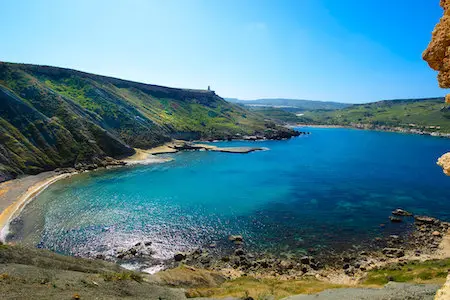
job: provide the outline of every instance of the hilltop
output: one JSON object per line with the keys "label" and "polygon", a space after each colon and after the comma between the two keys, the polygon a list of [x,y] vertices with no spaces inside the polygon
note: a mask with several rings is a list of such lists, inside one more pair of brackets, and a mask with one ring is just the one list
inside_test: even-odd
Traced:
{"label": "hilltop", "polygon": [[211,91],[172,88],[135,82],[62,68],[54,67],[0,62],[0,182],[24,174],[33,174],[61,167],[70,167],[85,163],[100,165],[115,163],[111,158],[120,158],[134,154],[134,148],[149,148],[160,145],[174,138],[190,140],[197,139],[228,139],[248,135],[257,135],[268,139],[286,138],[297,134],[293,131],[276,125],[258,114],[251,112],[240,106],[229,103]]}

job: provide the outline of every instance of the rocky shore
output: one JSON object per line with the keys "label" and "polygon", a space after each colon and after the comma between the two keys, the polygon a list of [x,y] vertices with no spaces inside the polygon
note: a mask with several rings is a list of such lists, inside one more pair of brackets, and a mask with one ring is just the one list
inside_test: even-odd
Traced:
{"label": "rocky shore", "polygon": [[431,217],[415,215],[401,209],[395,209],[389,219],[395,224],[408,223],[412,226],[402,234],[376,238],[369,242],[360,244],[341,252],[327,251],[300,256],[286,255],[276,255],[268,253],[258,253],[246,246],[245,236],[237,235],[232,235],[228,237],[229,248],[218,250],[216,242],[190,251],[177,253],[172,259],[164,261],[152,259],[151,241],[144,241],[135,245],[131,248],[118,251],[114,257],[97,257],[103,259],[112,260],[120,264],[138,262],[144,265],[148,263],[147,269],[153,264],[159,264],[159,269],[171,269],[183,266],[214,271],[218,272],[229,278],[235,278],[243,276],[249,276],[257,278],[274,278],[290,280],[296,280],[310,277],[339,284],[351,284],[356,283],[364,277],[367,271],[382,267],[392,263],[404,264],[409,261],[434,259],[450,257],[450,238],[447,233],[450,228],[450,224]]}

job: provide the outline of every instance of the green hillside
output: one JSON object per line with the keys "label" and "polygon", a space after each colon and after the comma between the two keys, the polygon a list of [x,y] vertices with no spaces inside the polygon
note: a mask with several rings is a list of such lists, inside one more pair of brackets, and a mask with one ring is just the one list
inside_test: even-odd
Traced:
{"label": "green hillside", "polygon": [[278,123],[289,124],[298,123],[300,120],[296,113],[284,109],[273,107],[248,106],[246,108],[253,112],[258,113],[262,115],[267,119],[273,120],[273,121]]}
{"label": "green hillside", "polygon": [[325,111],[321,110],[315,111],[306,111],[303,116],[297,118],[299,123],[329,125],[341,125],[346,126],[365,125],[368,127],[379,127],[383,126],[422,130],[431,132],[450,133],[450,106],[444,102],[444,98],[430,98],[426,99],[387,100],[371,103],[353,105],[343,109],[331,111]]}
{"label": "green hillside", "polygon": [[295,132],[267,121],[260,115],[233,104],[228,103],[211,91],[178,89],[139,83],[61,68],[0,62],[0,181],[25,173],[32,174],[58,167],[73,166],[79,163],[93,163],[100,164],[106,156],[118,158],[135,153],[133,148],[147,148],[159,145],[173,138],[192,139],[222,139],[251,134],[256,134],[270,138],[291,137]]}

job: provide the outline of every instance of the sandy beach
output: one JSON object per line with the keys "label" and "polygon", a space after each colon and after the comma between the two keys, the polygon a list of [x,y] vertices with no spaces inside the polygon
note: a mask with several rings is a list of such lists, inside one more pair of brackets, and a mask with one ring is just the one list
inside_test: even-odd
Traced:
{"label": "sandy beach", "polygon": [[63,173],[63,174],[51,171],[25,177],[1,183],[0,184],[0,240],[4,241],[8,232],[9,223],[25,206],[28,202],[53,183],[64,178],[69,177],[77,173]]}
{"label": "sandy beach", "polygon": [[[64,173],[59,173],[54,171],[50,171],[34,175],[28,175],[15,179],[0,183],[0,241],[4,241],[8,233],[9,224],[21,211],[25,207],[27,203],[52,184],[62,179],[78,174],[80,172]],[[169,158],[156,157],[154,154],[168,153],[177,152],[177,150],[171,149],[164,145],[147,150],[136,149],[136,154],[123,160],[129,165],[136,164],[142,164],[159,163],[172,160]]]}

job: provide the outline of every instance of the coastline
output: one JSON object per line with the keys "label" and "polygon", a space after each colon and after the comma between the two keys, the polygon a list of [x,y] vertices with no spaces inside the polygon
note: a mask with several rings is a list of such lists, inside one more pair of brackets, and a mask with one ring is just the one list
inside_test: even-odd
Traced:
{"label": "coastline", "polygon": [[343,128],[365,130],[369,130],[385,132],[391,132],[407,134],[423,135],[428,136],[444,138],[450,138],[450,133],[442,133],[434,131],[430,131],[413,128],[396,127],[386,126],[382,125],[382,126],[367,124],[362,124],[356,123],[358,124],[346,125],[332,125],[310,124],[289,124],[285,127],[292,128],[300,127],[323,128]]}
{"label": "coastline", "polygon": [[[36,175],[28,175],[0,183],[0,242],[4,242],[7,236],[9,229],[9,223],[22,211],[25,206],[49,186],[61,180],[83,172],[88,172],[100,168],[84,169],[80,170],[72,169],[68,169],[65,171],[51,171],[40,173]],[[256,151],[264,151],[269,149],[258,147],[219,147],[212,145],[187,142],[179,140],[174,140],[162,145],[148,149],[135,149],[136,153],[121,160],[119,164],[103,167],[105,168],[112,167],[116,167],[162,163],[173,160],[173,158],[167,157],[160,157],[159,154],[171,154],[186,150],[197,151],[211,151],[231,153],[239,153],[244,154]]]}
{"label": "coastline", "polygon": [[0,191],[3,191],[0,195],[0,207],[2,210],[0,213],[0,241],[5,241],[7,234],[8,234],[9,224],[16,215],[20,213],[27,203],[52,184],[58,181],[69,177],[78,173],[79,172],[63,173],[59,173],[55,171],[49,171],[51,172],[46,172],[36,175],[32,175],[17,179],[0,183]]}
{"label": "coastline", "polygon": [[[440,243],[435,252],[427,252],[423,251],[417,256],[417,242],[410,248],[398,243],[398,238],[389,237],[387,247],[394,247],[405,252],[402,257],[391,257],[384,254],[381,249],[375,253],[363,244],[360,252],[342,253],[332,257],[338,265],[332,265],[314,254],[308,254],[304,257],[270,257],[247,251],[252,251],[245,248],[245,235],[240,242],[230,242],[234,251],[222,257],[212,258],[214,249],[204,248],[199,252],[195,250],[182,254],[188,259],[167,264],[167,269],[173,269],[183,265],[198,269],[206,269],[218,272],[227,278],[233,278],[248,275],[258,278],[278,278],[285,280],[313,277],[321,281],[342,284],[357,285],[365,275],[367,271],[385,266],[392,263],[402,263],[410,261],[422,261],[432,259],[441,259],[450,257],[450,236],[447,230],[447,223],[440,222],[446,226],[439,229],[441,236],[435,236],[431,227],[425,224],[427,230],[426,236],[432,238],[434,243]],[[33,198],[50,185],[57,181],[79,173],[75,172],[62,174],[54,171],[37,175],[29,176],[0,184],[0,207],[3,211],[0,216],[7,215],[7,222],[13,219]],[[233,152],[234,147],[222,148],[213,145],[176,141],[161,146],[147,150],[137,149],[136,154],[123,160],[129,165],[141,163],[168,161],[166,157],[158,157],[157,154],[173,153],[183,151],[223,151],[235,153],[248,153],[246,152]],[[31,177],[28,188],[22,188],[22,194],[4,210],[2,205],[1,199],[16,188],[16,183]],[[123,250],[125,254],[143,250],[135,245],[131,248]],[[2,234],[5,220],[1,219],[0,226]],[[250,148],[254,151],[265,149],[259,148]],[[308,259],[308,264],[302,263],[304,259]],[[252,261],[257,262],[257,267],[252,265]],[[427,242],[422,246],[432,245]],[[203,263],[207,259],[209,264]],[[224,262],[224,258],[230,259]],[[235,266],[236,261],[240,264]],[[363,256],[361,252],[366,252]]]}

